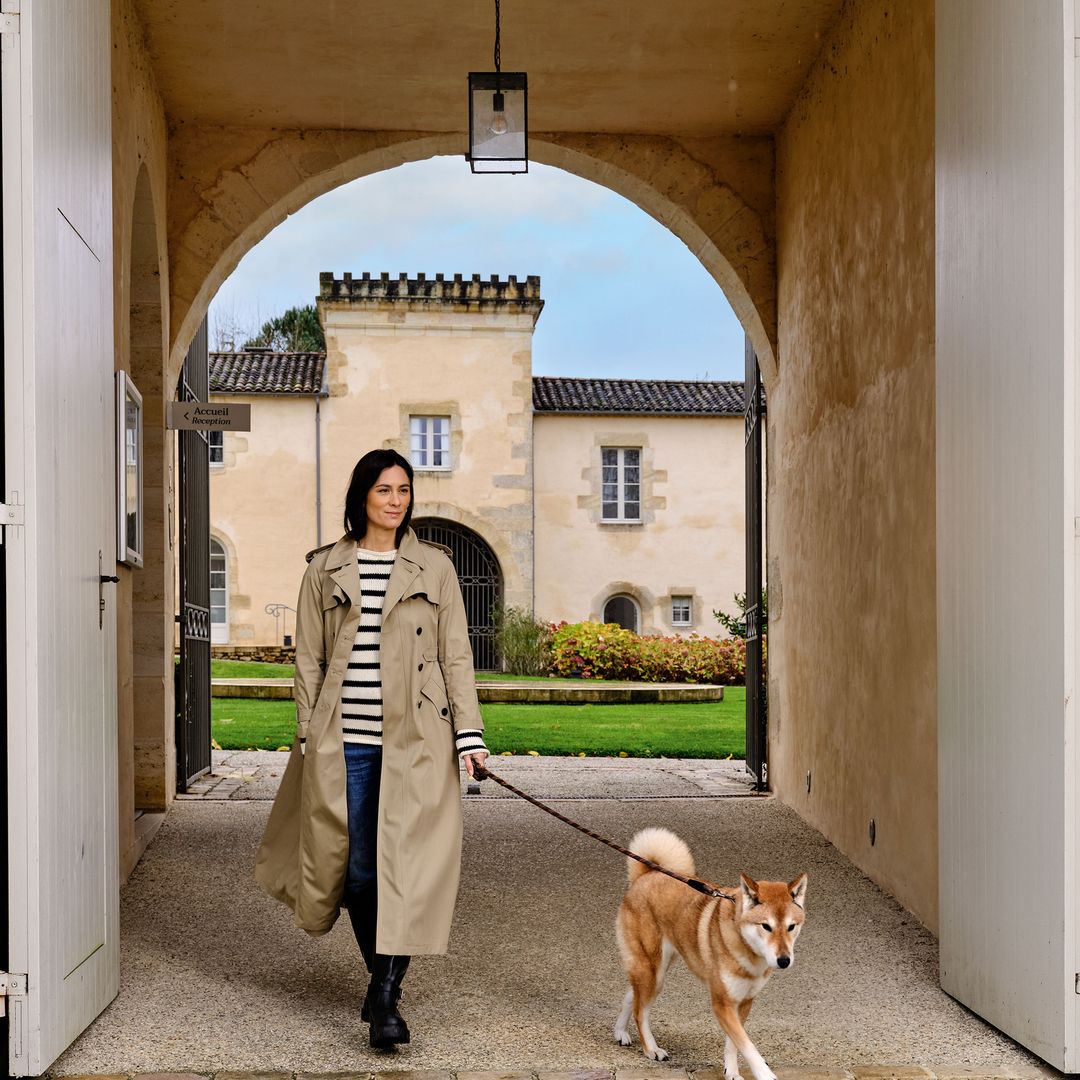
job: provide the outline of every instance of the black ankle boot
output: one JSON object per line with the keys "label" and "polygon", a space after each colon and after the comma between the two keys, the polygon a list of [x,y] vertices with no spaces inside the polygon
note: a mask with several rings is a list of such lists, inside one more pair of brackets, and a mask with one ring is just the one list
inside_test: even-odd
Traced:
{"label": "black ankle boot", "polygon": [[409,964],[410,957],[375,954],[371,982],[369,986],[362,1015],[370,1023],[370,1045],[374,1048],[387,1048],[410,1041],[410,1032],[397,1007],[401,994],[401,983]]}

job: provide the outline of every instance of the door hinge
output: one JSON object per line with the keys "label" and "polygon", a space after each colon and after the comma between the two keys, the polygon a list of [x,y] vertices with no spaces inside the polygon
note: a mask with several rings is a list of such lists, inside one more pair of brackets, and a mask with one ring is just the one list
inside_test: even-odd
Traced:
{"label": "door hinge", "polygon": [[17,35],[20,30],[20,15],[17,13],[4,12],[0,14],[0,34],[8,34]]}
{"label": "door hinge", "polygon": [[[25,506],[17,503],[0,503],[0,526],[15,526],[19,527],[25,525]],[[3,532],[0,528],[0,545],[3,545]]]}
{"label": "door hinge", "polygon": [[6,503],[0,503],[0,524],[21,526],[25,525],[25,508],[22,504]]}
{"label": "door hinge", "polygon": [[7,998],[25,997],[27,990],[27,974],[17,974],[0,971],[0,1017],[6,1016],[6,1002]]}
{"label": "door hinge", "polygon": [[1080,995],[1080,973],[1076,973],[1075,977],[1074,988],[1076,994]]}

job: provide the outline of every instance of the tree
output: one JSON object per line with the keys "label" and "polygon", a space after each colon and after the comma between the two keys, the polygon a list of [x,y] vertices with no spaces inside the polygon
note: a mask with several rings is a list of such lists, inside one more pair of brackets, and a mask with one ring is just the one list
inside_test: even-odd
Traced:
{"label": "tree", "polygon": [[[746,593],[734,595],[735,602],[742,616],[731,616],[719,610],[712,611],[714,616],[733,638],[746,638],[747,631],[745,614],[747,605]],[[763,588],[761,596],[759,621],[762,633],[766,633],[767,623],[767,590]]]}
{"label": "tree", "polygon": [[244,347],[256,347],[269,348],[276,352],[324,352],[326,348],[325,337],[314,304],[301,307],[294,307],[264,323],[258,334],[244,343]]}
{"label": "tree", "polygon": [[250,337],[254,332],[254,327],[258,325],[258,317],[249,312],[241,312],[234,300],[226,305],[221,302],[215,303],[210,309],[209,324],[210,352],[235,352],[241,342]]}

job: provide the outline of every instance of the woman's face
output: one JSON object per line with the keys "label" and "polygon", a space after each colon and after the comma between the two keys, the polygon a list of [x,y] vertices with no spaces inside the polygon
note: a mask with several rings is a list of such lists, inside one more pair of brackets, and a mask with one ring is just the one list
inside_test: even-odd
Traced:
{"label": "woman's face", "polygon": [[382,471],[367,495],[365,507],[369,527],[394,530],[400,525],[411,499],[411,487],[408,476],[403,468],[395,465]]}

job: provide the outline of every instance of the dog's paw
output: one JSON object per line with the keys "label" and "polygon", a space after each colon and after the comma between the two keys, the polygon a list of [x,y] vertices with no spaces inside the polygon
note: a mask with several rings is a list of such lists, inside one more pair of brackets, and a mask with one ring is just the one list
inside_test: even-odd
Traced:
{"label": "dog's paw", "polygon": [[669,1060],[670,1054],[664,1049],[657,1046],[653,1051],[645,1050],[645,1056],[650,1059],[657,1061],[665,1061]]}
{"label": "dog's paw", "polygon": [[743,1080],[743,1077],[736,1071],[731,1072],[725,1071],[725,1080]]}
{"label": "dog's paw", "polygon": [[632,1044],[632,1040],[631,1036],[627,1030],[623,1030],[615,1029],[614,1036],[617,1043],[622,1046],[629,1046]]}

